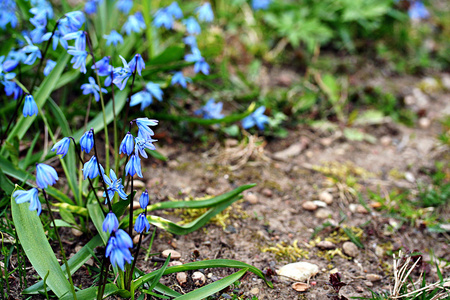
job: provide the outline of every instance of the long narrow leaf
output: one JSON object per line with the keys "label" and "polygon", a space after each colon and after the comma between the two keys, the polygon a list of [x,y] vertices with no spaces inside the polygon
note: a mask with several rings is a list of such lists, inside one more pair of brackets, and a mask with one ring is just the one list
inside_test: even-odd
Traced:
{"label": "long narrow leaf", "polygon": [[109,234],[103,231],[102,226],[105,217],[97,202],[95,200],[94,203],[91,203],[87,205],[88,211],[89,211],[89,215],[103,241],[104,245],[106,245],[108,241],[109,237]]}
{"label": "long narrow leaf", "polygon": [[[77,299],[95,299],[97,298],[98,286],[94,286],[89,288],[76,292]],[[105,300],[106,299],[110,296],[111,296],[120,292],[127,292],[123,290],[121,290],[115,285],[111,283],[105,285],[105,288],[103,296]],[[68,294],[61,298],[61,300],[70,300],[74,299],[72,294]]]}
{"label": "long narrow leaf", "polygon": [[162,267],[157,271],[152,283],[149,288],[148,290],[151,291],[155,288],[160,279],[163,275],[167,267],[169,262],[170,262],[170,255],[171,257],[170,253]]}

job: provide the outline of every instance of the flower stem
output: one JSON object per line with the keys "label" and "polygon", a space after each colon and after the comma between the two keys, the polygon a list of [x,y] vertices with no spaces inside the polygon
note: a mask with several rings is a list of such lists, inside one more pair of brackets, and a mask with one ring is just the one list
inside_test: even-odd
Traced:
{"label": "flower stem", "polygon": [[107,203],[110,211],[112,211],[112,205],[110,200],[109,195],[107,191],[107,187],[105,182],[103,178],[103,174],[101,174],[101,170],[97,150],[95,137],[95,133],[93,129],[92,128],[93,133],[94,147],[94,152],[97,159],[97,165],[99,172],[100,181],[102,182],[104,189],[105,195],[106,193]]}

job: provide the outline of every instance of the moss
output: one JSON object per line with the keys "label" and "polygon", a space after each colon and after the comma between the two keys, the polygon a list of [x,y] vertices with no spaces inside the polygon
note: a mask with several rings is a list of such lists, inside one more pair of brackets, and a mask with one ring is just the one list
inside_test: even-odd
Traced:
{"label": "moss", "polygon": [[343,229],[343,228],[347,228],[350,229],[354,236],[361,238],[364,232],[363,229],[354,226],[350,227],[349,227],[345,225],[337,230],[332,232],[329,236],[324,239],[327,241],[329,241],[335,244],[337,244],[350,240],[349,236],[347,235]]}
{"label": "moss", "polygon": [[282,242],[275,245],[277,246],[271,247],[267,247],[260,250],[263,252],[270,252],[274,254],[278,260],[287,260],[292,261],[290,262],[296,261],[300,258],[305,258],[309,259],[309,251],[302,249],[298,247],[298,240],[294,240],[291,245],[287,244],[288,243]]}

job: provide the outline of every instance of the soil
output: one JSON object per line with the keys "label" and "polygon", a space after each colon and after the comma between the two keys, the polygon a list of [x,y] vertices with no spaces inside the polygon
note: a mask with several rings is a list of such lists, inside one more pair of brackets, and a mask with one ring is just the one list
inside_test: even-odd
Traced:
{"label": "soil", "polygon": [[[429,232],[423,224],[410,224],[376,209],[376,203],[368,196],[370,190],[387,197],[390,191],[399,188],[417,191],[417,182],[430,180],[424,173],[435,168],[434,161],[448,158],[448,150],[439,145],[437,138],[442,129],[439,120],[450,113],[450,95],[439,91],[429,94],[429,104],[425,116],[430,122],[429,126],[407,127],[387,119],[374,125],[360,125],[358,129],[377,138],[372,142],[346,140],[339,128],[332,130],[302,125],[290,130],[287,138],[267,140],[249,133],[242,141],[232,140],[205,145],[158,142],[158,150],[169,158],[168,162],[151,160],[144,173],[145,184],[152,196],[151,202],[218,195],[244,184],[257,183],[256,187],[244,192],[244,198],[233,206],[223,226],[214,221],[196,232],[182,236],[175,236],[159,230],[152,251],[157,252],[172,248],[181,253],[181,262],[221,258],[239,260],[270,272],[294,261],[305,261],[318,265],[319,273],[309,280],[310,288],[304,292],[298,292],[275,276],[270,278],[274,283],[273,290],[252,273],[247,273],[240,281],[241,285],[222,291],[222,300],[238,295],[245,299],[320,299],[328,299],[327,294],[333,292],[328,284],[330,273],[338,271],[346,285],[341,290],[341,295],[348,297],[370,297],[372,290],[378,292],[389,291],[393,286],[391,252],[401,249],[405,252],[415,250],[422,252],[425,262],[437,258],[450,262],[449,235]],[[341,231],[343,227],[349,229],[358,236],[364,248],[359,248],[353,258],[340,252],[333,257],[314,245],[320,240],[331,238],[339,250],[349,237]],[[180,286],[174,276],[163,277],[162,281],[181,293],[193,290],[192,273],[188,273],[187,284]],[[319,200],[319,195],[325,191],[332,195],[332,202],[310,212],[302,207],[305,202]],[[281,256],[266,250],[277,245],[292,246],[295,241],[300,249],[295,257]],[[207,284],[236,271],[232,269],[206,269]],[[409,94],[421,79],[397,79],[398,86]],[[161,266],[141,259],[137,265],[142,270],[147,272]],[[430,264],[427,280],[434,282],[438,280],[435,266]],[[158,215],[176,221],[183,220],[178,212]],[[393,81],[378,79],[371,84],[389,88]],[[91,278],[87,267],[81,267],[76,276]],[[445,278],[450,276],[450,268],[444,264],[441,270]],[[375,281],[368,280],[368,273],[381,276]],[[81,283],[86,287],[92,284],[83,279]],[[71,231],[63,231],[62,235],[71,236]],[[316,230],[328,222],[329,226],[321,230]],[[77,243],[66,246],[73,251]],[[19,298],[19,294],[11,294],[12,299]],[[142,246],[148,247],[148,238]],[[12,286],[18,282],[11,278]]]}

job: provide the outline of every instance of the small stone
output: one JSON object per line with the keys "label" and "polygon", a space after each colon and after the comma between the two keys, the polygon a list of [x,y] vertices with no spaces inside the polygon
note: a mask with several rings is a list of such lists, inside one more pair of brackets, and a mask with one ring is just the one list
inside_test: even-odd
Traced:
{"label": "small stone", "polygon": [[168,265],[169,266],[177,266],[182,265],[182,263],[178,261],[170,261]]}
{"label": "small stone", "polygon": [[424,129],[428,128],[429,127],[431,123],[430,119],[426,118],[427,117],[423,117],[419,119],[419,126]]}
{"label": "small stone", "polygon": [[380,138],[380,142],[382,146],[387,146],[391,145],[392,141],[392,138],[389,136],[385,136],[387,135],[383,136]]}
{"label": "small stone", "polygon": [[174,169],[178,167],[179,165],[179,163],[175,160],[171,160],[167,163],[169,167],[169,168]]}
{"label": "small stone", "polygon": [[319,219],[325,219],[329,218],[332,214],[332,211],[328,210],[330,209],[321,208],[317,210],[315,214],[315,217]]}
{"label": "small stone", "polygon": [[379,246],[376,246],[375,250],[375,254],[379,257],[383,257],[385,252],[383,248]]}
{"label": "small stone", "polygon": [[327,203],[324,202],[319,200],[314,200],[313,203],[317,205],[319,207],[323,207],[323,208],[327,207]]}
{"label": "small stone", "polygon": [[296,282],[292,284],[292,288],[295,290],[299,292],[303,292],[307,290],[309,287],[309,285],[305,283],[300,282]]}
{"label": "small stone", "polygon": [[338,268],[334,268],[330,270],[329,273],[331,274],[335,274],[339,272]]}
{"label": "small stone", "polygon": [[359,293],[363,293],[365,290],[364,288],[360,286],[356,286],[355,289],[355,291]]}
{"label": "small stone", "polygon": [[303,282],[308,280],[319,272],[319,268],[317,265],[306,262],[298,262],[294,263],[290,263],[280,268],[277,272],[281,280],[286,281],[294,281]]}
{"label": "small stone", "polygon": [[216,195],[217,193],[217,192],[214,188],[210,187],[209,186],[206,190],[206,193],[209,195]]}
{"label": "small stone", "polygon": [[94,260],[91,258],[89,258],[86,262],[85,264],[92,266],[94,266]]}
{"label": "small stone", "polygon": [[75,248],[75,253],[77,253],[77,252],[81,251],[82,247],[81,245],[77,245]]}
{"label": "small stone", "polygon": [[369,281],[364,281],[364,284],[368,287],[373,287],[373,283]]}
{"label": "small stone", "polygon": [[83,235],[83,232],[75,228],[71,228],[71,231],[74,236],[78,237]]}
{"label": "small stone", "polygon": [[133,210],[140,209],[141,207],[139,201],[133,201]]}
{"label": "small stone", "polygon": [[244,196],[244,200],[248,201],[251,204],[256,204],[258,203],[258,199],[256,195],[253,193],[248,193]]}
{"label": "small stone", "polygon": [[332,204],[333,200],[333,198],[332,194],[326,191],[322,191],[319,195],[319,200],[324,202],[328,205]]}
{"label": "small stone", "polygon": [[335,247],[337,246],[333,243],[329,241],[324,241],[326,240],[322,241],[321,241],[316,245],[318,248],[328,250],[337,248]]}
{"label": "small stone", "polygon": [[235,139],[226,139],[225,142],[225,146],[229,148],[234,147],[236,147],[238,145],[238,141]]}
{"label": "small stone", "polygon": [[442,75],[441,81],[442,85],[445,89],[450,90],[450,76],[449,74],[446,74]]}
{"label": "small stone", "polygon": [[320,138],[320,142],[323,146],[327,147],[329,146],[333,143],[334,139],[330,137],[326,137],[321,139]]}
{"label": "small stone", "polygon": [[345,254],[351,257],[357,257],[359,253],[358,247],[353,243],[348,241],[343,244],[343,250]]}
{"label": "small stone", "polygon": [[259,288],[255,287],[251,289],[250,292],[252,295],[258,295],[259,293]]}
{"label": "small stone", "polygon": [[315,211],[317,209],[317,205],[315,204],[313,204],[315,203],[311,201],[307,201],[302,204],[303,209],[310,211]]}
{"label": "small stone", "polygon": [[134,188],[143,188],[145,187],[145,183],[143,181],[139,180],[135,180],[137,179],[133,180],[133,184]]}
{"label": "small stone", "polygon": [[192,278],[194,285],[198,286],[202,286],[204,285],[206,281],[206,277],[205,276],[202,272],[197,271],[193,273]]}
{"label": "small stone", "polygon": [[171,255],[171,259],[177,260],[181,258],[181,254],[177,251],[171,249],[167,249],[162,252],[162,256],[165,258],[166,258],[170,255],[169,254]]}
{"label": "small stone", "polygon": [[405,172],[405,174],[404,175],[406,180],[412,183],[415,183],[416,180],[414,175],[410,172]]}
{"label": "small stone", "polygon": [[212,278],[213,274],[214,273],[208,273],[207,276],[207,278]]}
{"label": "small stone", "polygon": [[273,194],[271,190],[267,188],[265,188],[262,190],[262,194],[267,197],[272,197]]}
{"label": "small stone", "polygon": [[360,204],[356,206],[356,212],[358,213],[365,214],[369,213],[368,210],[362,205]]}
{"label": "small stone", "polygon": [[380,281],[382,278],[383,277],[377,274],[367,274],[366,277],[366,279],[372,282]]}
{"label": "small stone", "polygon": [[176,278],[179,284],[182,286],[185,284],[186,284],[187,280],[187,274],[184,272],[178,272],[176,276]]}
{"label": "small stone", "polygon": [[134,244],[138,244],[140,235],[137,235],[133,237],[133,242]]}
{"label": "small stone", "polygon": [[286,161],[293,157],[300,155],[300,154],[305,147],[304,143],[303,143],[299,142],[301,143],[296,143],[281,151],[279,151],[273,154],[273,158],[277,160]]}

